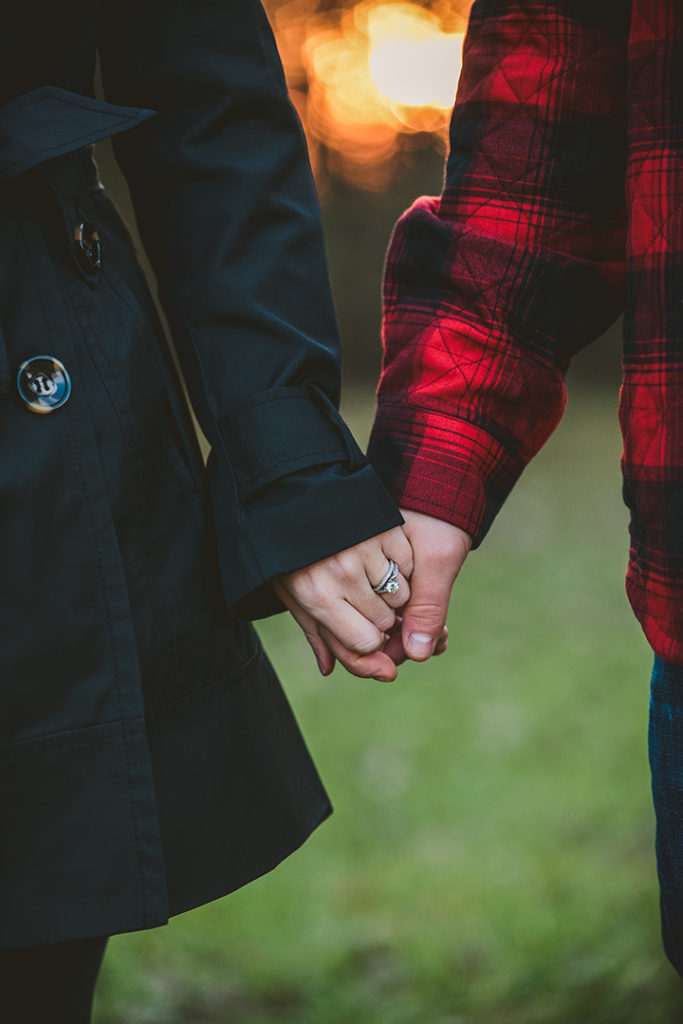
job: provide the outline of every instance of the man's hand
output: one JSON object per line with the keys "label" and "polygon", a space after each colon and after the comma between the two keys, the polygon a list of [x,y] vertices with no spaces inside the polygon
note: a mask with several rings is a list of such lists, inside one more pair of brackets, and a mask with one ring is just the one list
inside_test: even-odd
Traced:
{"label": "man's hand", "polygon": [[405,521],[404,530],[413,550],[414,571],[411,580],[411,596],[401,613],[403,619],[401,632],[403,651],[412,660],[423,661],[443,649],[443,634],[452,586],[472,545],[472,537],[457,527],[428,515],[409,510],[401,509]]}

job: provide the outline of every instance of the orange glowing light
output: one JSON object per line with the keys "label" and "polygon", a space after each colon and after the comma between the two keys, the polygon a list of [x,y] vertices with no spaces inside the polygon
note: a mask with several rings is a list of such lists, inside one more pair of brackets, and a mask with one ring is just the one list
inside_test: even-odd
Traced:
{"label": "orange glowing light", "polygon": [[404,151],[444,140],[461,66],[461,49],[466,16],[472,0],[439,0],[427,5],[405,0],[365,0],[321,13],[317,0],[290,0],[277,6],[272,15],[291,91],[306,130],[314,166],[317,170],[321,151],[329,171],[361,188],[376,189],[387,186]]}
{"label": "orange glowing light", "polygon": [[442,30],[440,20],[436,15],[411,3],[384,3],[368,11],[367,28],[370,47],[369,58],[369,70],[374,83],[381,96],[403,106],[424,107],[447,111],[451,109],[461,68],[463,33],[446,33]]}

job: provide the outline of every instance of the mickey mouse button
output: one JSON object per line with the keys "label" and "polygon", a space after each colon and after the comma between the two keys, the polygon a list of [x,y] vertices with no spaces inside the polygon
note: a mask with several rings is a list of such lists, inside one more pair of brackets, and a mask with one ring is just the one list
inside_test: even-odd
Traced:
{"label": "mickey mouse button", "polygon": [[20,365],[17,376],[17,389],[27,408],[36,413],[43,414],[52,412],[64,405],[71,394],[71,379],[64,365],[52,356],[43,355],[30,358]]}

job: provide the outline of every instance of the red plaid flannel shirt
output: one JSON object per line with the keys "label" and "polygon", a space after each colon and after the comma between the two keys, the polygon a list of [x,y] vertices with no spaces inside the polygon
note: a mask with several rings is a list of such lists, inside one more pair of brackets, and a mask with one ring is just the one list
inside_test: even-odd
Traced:
{"label": "red plaid flannel shirt", "polygon": [[369,455],[400,504],[457,524],[480,542],[522,470],[558,424],[565,402],[564,376],[572,355],[599,335],[625,307],[624,372],[620,409],[623,438],[624,495],[631,512],[631,553],[626,590],[654,651],[678,665],[683,662],[683,2],[668,0],[477,0],[472,9],[459,90],[451,121],[451,143],[443,195],[419,199],[398,222],[388,252],[385,283],[384,364]]}

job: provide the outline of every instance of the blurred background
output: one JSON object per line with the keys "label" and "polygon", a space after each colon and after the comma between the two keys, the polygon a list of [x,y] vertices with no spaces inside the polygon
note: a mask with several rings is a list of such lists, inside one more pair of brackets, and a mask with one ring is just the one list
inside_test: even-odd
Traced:
{"label": "blurred background", "polygon": [[[337,811],[310,841],[276,871],[230,897],[176,919],[166,928],[112,939],[96,1000],[95,1024],[479,1024],[673,1024],[683,1019],[683,990],[660,947],[646,740],[650,652],[627,606],[623,585],[628,542],[626,511],[620,500],[619,439],[616,415],[620,369],[619,324],[577,358],[568,378],[570,401],[564,422],[517,487],[482,548],[470,557],[453,593],[450,652],[422,667],[405,666],[390,686],[335,673],[324,681],[295,625],[282,616],[259,625],[261,635],[277,667]],[[306,132],[326,229],[331,275],[344,341],[344,411],[360,442],[367,439],[380,360],[380,283],[384,253],[394,221],[416,197],[440,192],[449,112],[457,85],[469,0],[416,3],[381,0],[266,0],[292,95]],[[103,176],[129,220],[132,214],[109,149],[97,146]]]}

